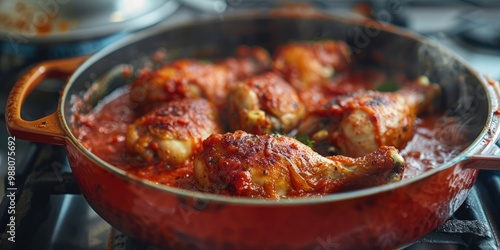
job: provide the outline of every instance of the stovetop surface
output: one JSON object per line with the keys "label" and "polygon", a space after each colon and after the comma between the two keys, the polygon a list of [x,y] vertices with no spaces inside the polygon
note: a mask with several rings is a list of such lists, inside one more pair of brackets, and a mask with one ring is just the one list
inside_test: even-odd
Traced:
{"label": "stovetop surface", "polygon": [[[20,213],[29,214],[24,222],[29,226],[16,232],[21,240],[26,237],[25,242],[19,242],[17,249],[79,249],[83,250],[98,249],[152,250],[152,248],[125,235],[113,228],[98,216],[79,193],[78,187],[71,177],[71,171],[67,162],[63,149],[54,146],[37,144],[16,140],[18,183],[26,182],[36,188],[21,194],[16,203]],[[473,68],[495,79],[500,79],[500,47],[495,47],[496,36],[486,36],[488,46],[471,39],[471,35],[467,33],[479,26],[492,26],[493,30],[500,26],[500,17],[491,13],[499,13],[500,7],[488,1],[478,1],[472,4],[459,0],[460,4],[447,5],[445,0],[439,5],[428,6],[428,1],[413,1],[420,4],[404,4],[405,10],[392,20],[433,40],[437,41],[463,57]],[[481,173],[467,200],[449,221],[424,238],[405,248],[410,250],[425,249],[499,249],[500,235],[500,173],[491,171]],[[65,82],[58,80],[50,80],[35,90],[36,94],[28,99],[25,105],[31,108],[22,111],[24,117],[34,119],[53,112],[57,104],[58,92],[53,90],[60,88]],[[267,4],[260,1],[251,2],[239,0],[228,1],[222,10],[221,5],[211,5],[216,10],[200,14],[200,10],[192,7],[188,4],[182,7],[171,17],[158,25],[171,25],[207,15],[218,15],[219,10],[229,13],[243,7],[252,9]],[[334,1],[337,5],[331,4],[327,1],[311,1],[323,6],[322,9],[333,13],[345,11],[337,6],[350,6],[349,1]],[[33,61],[25,60],[24,66],[7,73],[1,71],[6,82],[14,82]],[[6,97],[11,85],[3,83],[0,87],[0,110],[4,111]],[[0,132],[1,142],[0,149],[1,155],[6,155],[7,133],[3,122]],[[1,249],[16,249],[4,243],[6,235],[2,235]],[[6,211],[7,201],[3,198],[0,208],[0,212]],[[373,10],[373,14],[383,13],[384,7]],[[329,246],[322,245],[318,241],[318,249],[330,249]],[[6,159],[0,157],[0,166],[6,166]],[[6,168],[1,167],[0,176],[6,176]],[[28,225],[34,221],[39,223],[35,228]],[[1,222],[3,227],[6,223],[4,214]],[[35,197],[38,192],[43,193],[42,197]],[[1,177],[0,185],[6,186]],[[29,212],[30,208],[35,208],[35,212]],[[0,187],[0,194],[6,191]],[[472,32],[472,37],[478,34]]]}

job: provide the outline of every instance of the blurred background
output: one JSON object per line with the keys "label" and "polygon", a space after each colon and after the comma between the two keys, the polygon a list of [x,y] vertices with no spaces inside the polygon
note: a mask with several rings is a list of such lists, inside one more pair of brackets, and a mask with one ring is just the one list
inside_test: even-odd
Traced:
{"label": "blurred background", "polygon": [[23,66],[35,60],[59,58],[94,53],[108,44],[126,35],[151,26],[171,25],[191,19],[214,15],[220,16],[233,12],[248,9],[271,8],[281,7],[290,3],[305,4],[324,12],[347,15],[354,14],[368,16],[382,22],[388,22],[438,40],[465,57],[480,70],[496,78],[500,77],[499,67],[494,67],[491,62],[498,57],[500,46],[500,2],[495,0],[375,0],[369,1],[353,0],[349,1],[333,0],[175,0],[120,0],[108,1],[90,0],[86,1],[76,0],[14,0],[0,2],[0,72],[5,74],[19,66]]}

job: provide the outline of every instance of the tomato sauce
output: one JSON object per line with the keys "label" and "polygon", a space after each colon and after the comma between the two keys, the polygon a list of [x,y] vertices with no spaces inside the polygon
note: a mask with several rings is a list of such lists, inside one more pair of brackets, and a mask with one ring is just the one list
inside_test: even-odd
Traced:
{"label": "tomato sauce", "polygon": [[[128,127],[137,117],[135,104],[130,101],[129,88],[125,86],[103,100],[101,104],[94,108],[90,113],[86,114],[75,112],[74,117],[78,128],[73,132],[86,148],[103,160],[132,174],[156,183],[187,189],[196,189],[193,171],[192,161],[190,161],[179,167],[173,168],[161,163],[148,164],[139,158],[128,152],[125,145],[125,137]],[[411,178],[450,160],[465,148],[465,137],[452,132],[454,126],[460,126],[453,118],[445,117],[442,113],[436,112],[432,114],[423,115],[417,118],[415,132],[412,138],[400,152],[405,159],[406,164],[403,178]]]}
{"label": "tomato sauce", "polygon": [[189,189],[195,187],[194,183],[192,163],[188,163],[177,168],[171,168],[160,163],[148,164],[128,152],[125,143],[125,138],[129,125],[133,123],[137,117],[135,104],[131,102],[130,93],[128,88],[123,88],[104,99],[100,106],[96,107],[91,113],[85,114],[75,112],[75,119],[79,126],[75,134],[85,147],[100,158],[112,165],[116,166],[144,179],[161,184]]}

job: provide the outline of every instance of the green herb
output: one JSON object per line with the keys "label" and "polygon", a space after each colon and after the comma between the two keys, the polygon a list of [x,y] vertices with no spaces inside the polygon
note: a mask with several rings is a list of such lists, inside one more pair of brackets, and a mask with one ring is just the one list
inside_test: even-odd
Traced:
{"label": "green herb", "polygon": [[304,134],[300,134],[296,136],[296,139],[306,145],[312,148],[314,145],[314,140],[310,139],[310,137],[308,135]]}
{"label": "green herb", "polygon": [[383,92],[392,92],[397,91],[400,87],[401,84],[400,84],[396,82],[390,81],[386,81],[388,82],[381,83],[377,85],[376,90]]}
{"label": "green herb", "polygon": [[212,60],[207,58],[202,58],[198,59],[199,61],[200,62],[205,63],[209,64],[207,63],[212,63]]}

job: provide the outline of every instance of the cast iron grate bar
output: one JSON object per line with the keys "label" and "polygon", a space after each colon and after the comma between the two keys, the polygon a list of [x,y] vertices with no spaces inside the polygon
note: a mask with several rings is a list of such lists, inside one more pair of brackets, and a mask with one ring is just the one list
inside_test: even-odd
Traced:
{"label": "cast iron grate bar", "polygon": [[500,171],[482,171],[479,175],[478,182],[477,180],[476,185],[480,191],[481,196],[479,197],[481,205],[482,210],[485,211],[486,216],[490,219],[488,220],[491,230],[493,238],[496,243],[496,249],[500,249],[500,219],[499,215],[500,207]]}
{"label": "cast iron grate bar", "polygon": [[[8,241],[8,229],[6,226],[2,231],[2,236],[0,239],[0,248],[7,250],[28,249],[39,226],[45,221],[49,214],[51,209],[50,195],[57,194],[80,194],[76,181],[71,173],[62,172],[62,168],[53,166],[66,166],[60,162],[66,162],[65,155],[62,148],[56,146],[32,144],[37,148],[36,152],[29,156],[27,171],[16,173],[16,180],[19,178],[25,180],[16,189],[17,194],[15,218],[15,236],[16,244]],[[4,208],[4,204],[9,202],[5,197],[2,201],[2,225],[7,225],[3,221],[5,216],[10,216]]]}

